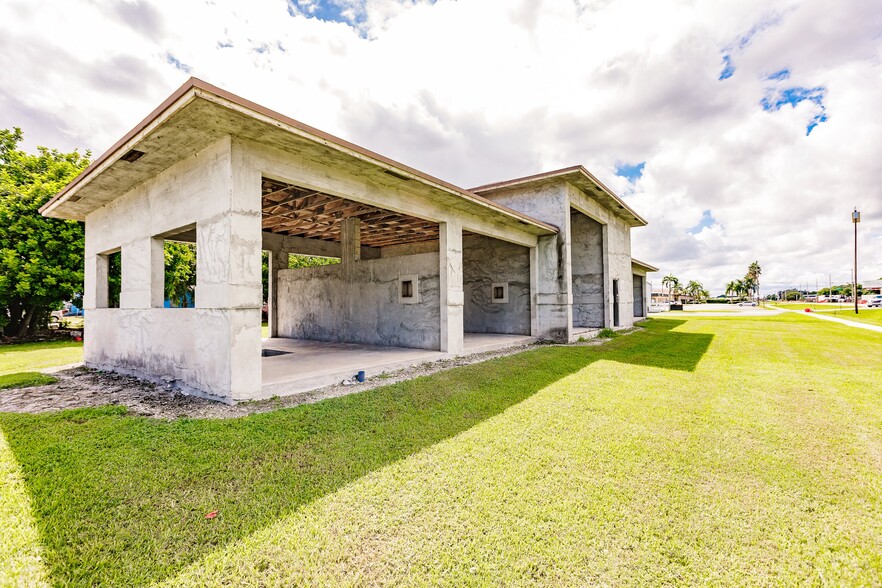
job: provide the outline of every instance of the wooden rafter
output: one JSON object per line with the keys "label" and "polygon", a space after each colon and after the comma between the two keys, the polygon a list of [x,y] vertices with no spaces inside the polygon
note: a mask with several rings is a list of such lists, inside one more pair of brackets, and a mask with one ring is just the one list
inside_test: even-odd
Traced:
{"label": "wooden rafter", "polygon": [[264,178],[262,188],[262,222],[263,230],[281,234],[330,241],[340,241],[341,220],[348,217],[358,217],[361,222],[361,240],[364,245],[377,247],[389,245],[420,242],[438,239],[438,224],[426,220],[371,206],[277,181]]}

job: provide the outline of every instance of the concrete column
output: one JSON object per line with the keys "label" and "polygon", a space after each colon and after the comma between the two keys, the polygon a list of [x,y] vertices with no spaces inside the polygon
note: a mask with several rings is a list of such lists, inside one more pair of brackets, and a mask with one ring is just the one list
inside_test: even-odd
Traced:
{"label": "concrete column", "polygon": [[540,237],[536,255],[536,288],[535,301],[537,317],[536,322],[537,328],[534,336],[561,342],[568,342],[572,331],[572,272],[568,231],[564,232],[562,227],[562,234]]}
{"label": "concrete column", "polygon": [[341,227],[341,263],[346,264],[361,260],[360,222],[360,219],[356,217],[349,217],[342,220]]}
{"label": "concrete column", "polygon": [[153,307],[162,307],[164,303],[164,240],[146,237],[124,245],[121,250],[122,281],[120,296],[120,308],[137,309],[145,309]]}
{"label": "concrete column", "polygon": [[165,272],[164,239],[158,238],[151,238],[149,246],[149,254],[150,282],[149,287],[150,295],[149,306],[155,308],[160,308],[164,307],[165,295]]}
{"label": "concrete column", "polygon": [[463,307],[464,303],[463,280],[463,273],[462,226],[457,222],[441,222],[439,226],[440,291],[440,307],[441,323],[440,328],[441,351],[453,354],[460,354],[464,351],[463,340]]}
{"label": "concrete column", "polygon": [[85,257],[84,272],[84,309],[106,308],[108,305],[109,293],[108,289],[109,261],[107,255],[93,255]]}
{"label": "concrete column", "polygon": [[270,337],[279,337],[278,324],[278,271],[288,269],[289,259],[289,253],[280,249],[269,249],[268,302],[268,313],[269,333]]}
{"label": "concrete column", "polygon": [[602,227],[602,257],[604,261],[603,268],[604,298],[604,327],[608,328],[613,325],[613,312],[612,307],[615,302],[613,298],[612,287],[612,278],[610,270],[611,260],[609,253],[610,249],[609,244],[609,225],[605,223]]}

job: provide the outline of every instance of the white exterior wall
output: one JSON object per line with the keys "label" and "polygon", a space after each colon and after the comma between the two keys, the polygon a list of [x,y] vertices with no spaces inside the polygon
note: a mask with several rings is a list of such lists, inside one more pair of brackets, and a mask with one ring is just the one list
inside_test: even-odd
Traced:
{"label": "white exterior wall", "polygon": [[[209,394],[228,401],[249,398],[260,390],[260,323],[261,289],[260,176],[227,136],[86,216],[86,267],[84,303],[89,318],[86,322],[84,360],[90,366],[130,373],[153,380],[175,380],[182,388]],[[197,264],[196,309],[163,309],[163,258],[160,243],[154,237],[196,224]],[[120,309],[97,308],[106,304],[106,279],[101,270],[103,253],[121,249],[122,285]]]}

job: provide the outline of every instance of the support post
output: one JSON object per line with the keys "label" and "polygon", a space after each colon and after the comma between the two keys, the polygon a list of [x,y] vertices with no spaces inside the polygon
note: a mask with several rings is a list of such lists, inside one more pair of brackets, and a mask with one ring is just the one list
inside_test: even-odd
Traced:
{"label": "support post", "polygon": [[464,350],[463,315],[464,294],[463,290],[462,227],[458,222],[441,222],[439,226],[440,297],[440,329],[441,351],[452,354],[461,354]]}
{"label": "support post", "polygon": [[289,252],[279,249],[269,249],[268,302],[268,316],[269,336],[274,338],[279,337],[278,290],[278,271],[288,269],[289,261]]}
{"label": "support post", "polygon": [[347,264],[361,260],[360,223],[359,217],[347,217],[342,220],[341,227],[341,260],[343,264]]}

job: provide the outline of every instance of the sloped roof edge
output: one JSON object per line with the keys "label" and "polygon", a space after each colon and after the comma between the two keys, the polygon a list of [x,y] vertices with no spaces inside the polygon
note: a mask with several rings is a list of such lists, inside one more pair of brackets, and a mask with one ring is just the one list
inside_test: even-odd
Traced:
{"label": "sloped roof edge", "polygon": [[644,269],[648,272],[655,272],[659,271],[659,268],[638,260],[632,257],[631,261],[633,266],[634,265],[638,266]]}
{"label": "sloped roof edge", "polygon": [[483,207],[506,215],[550,233],[558,233],[558,228],[440,179],[313,127],[215,86],[192,76],[146,117],[85,169],[39,209],[44,214],[55,207],[106,167],[118,160],[127,150],[128,144],[151,126],[184,107],[195,98],[208,94],[251,111],[260,117],[266,117],[278,123],[292,127],[322,143],[353,154],[379,166],[409,176],[418,181],[461,197]]}
{"label": "sloped roof edge", "polygon": [[629,206],[582,165],[575,165],[569,167],[493,183],[471,188],[470,192],[478,194],[489,193],[511,188],[534,184],[556,179],[566,179],[570,177],[578,177],[586,179],[595,185],[617,204],[629,213],[636,222],[637,226],[647,226],[647,221]]}

